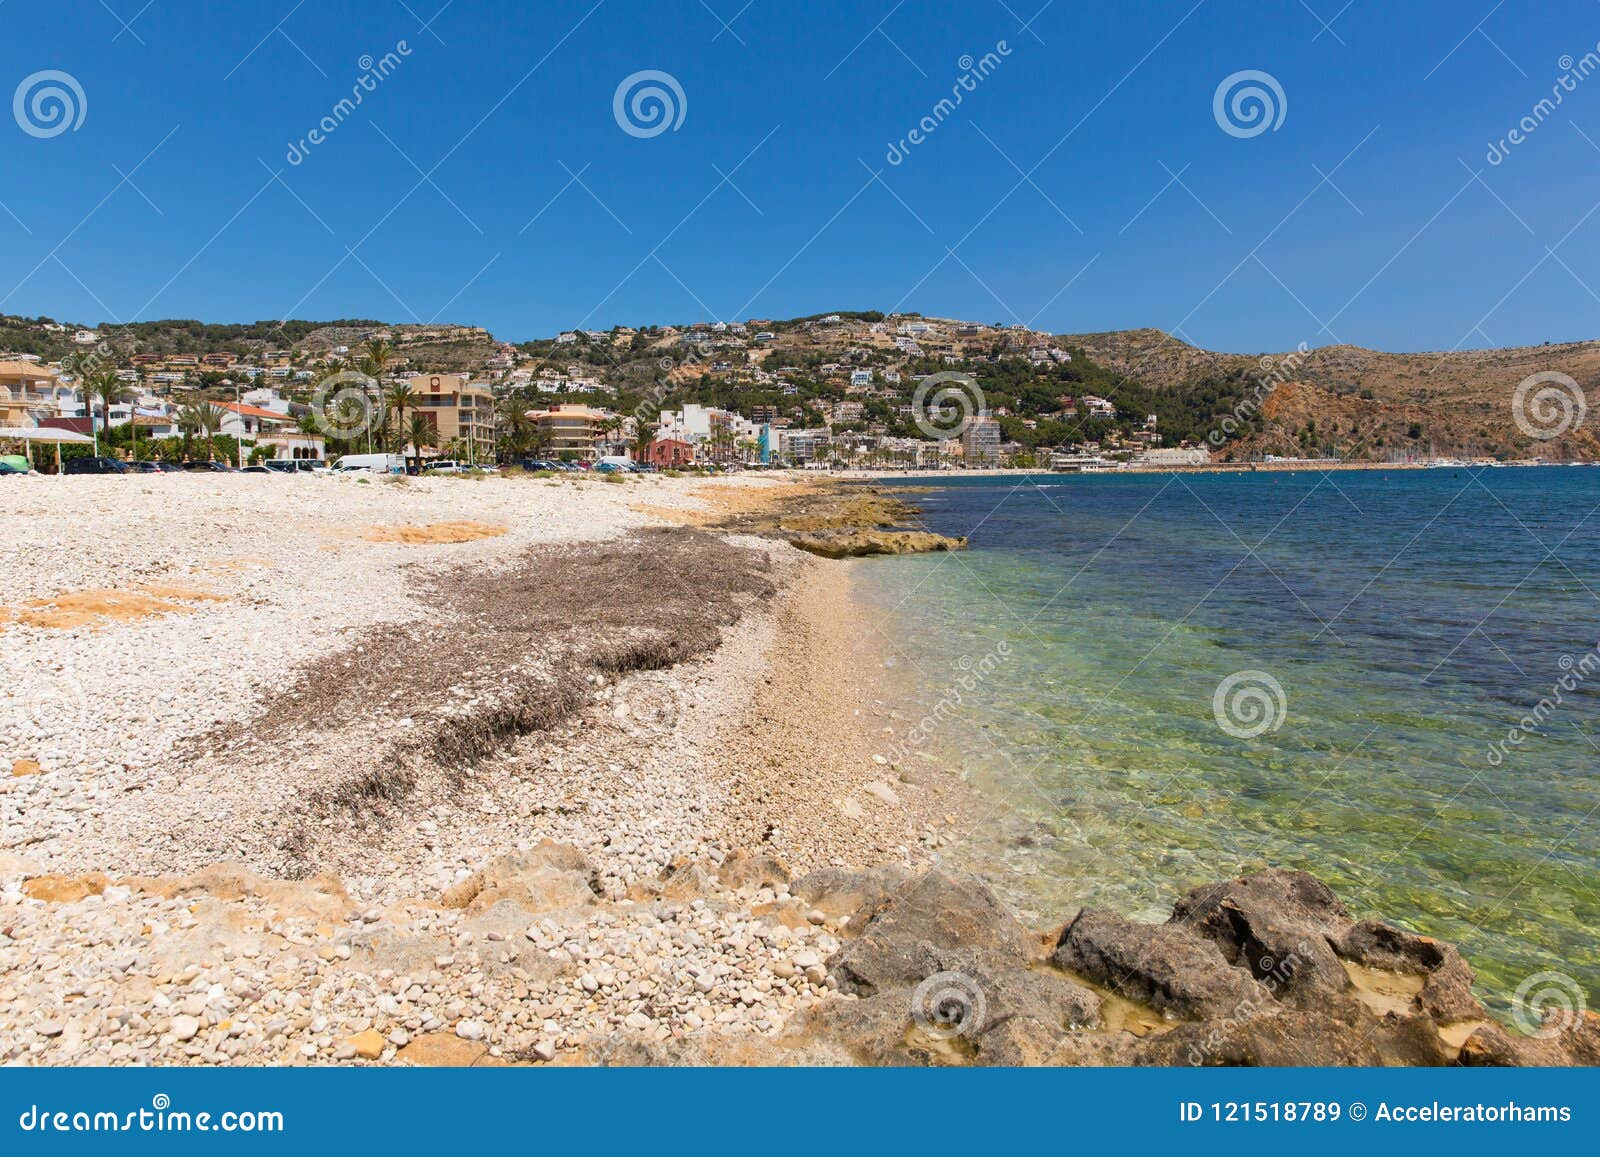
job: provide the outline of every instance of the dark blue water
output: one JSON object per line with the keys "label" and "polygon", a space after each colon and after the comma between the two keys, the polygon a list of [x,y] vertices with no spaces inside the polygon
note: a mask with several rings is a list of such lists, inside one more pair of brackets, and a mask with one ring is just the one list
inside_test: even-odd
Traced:
{"label": "dark blue water", "polygon": [[864,601],[894,643],[906,725],[934,712],[917,736],[901,735],[902,755],[965,774],[991,804],[992,820],[956,854],[1042,916],[1092,902],[1163,917],[1181,889],[1266,863],[1302,867],[1327,879],[1360,914],[1381,916],[1461,944],[1478,966],[1484,995],[1502,1001],[1532,972],[1562,970],[1600,999],[1600,556],[1600,468],[1503,469],[954,479],[916,497],[934,530],[971,537],[968,553],[889,559],[856,569]]}

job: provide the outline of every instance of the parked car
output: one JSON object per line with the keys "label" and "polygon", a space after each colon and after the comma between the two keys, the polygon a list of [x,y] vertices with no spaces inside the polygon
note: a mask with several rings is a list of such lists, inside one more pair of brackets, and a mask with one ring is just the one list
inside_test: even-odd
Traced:
{"label": "parked car", "polygon": [[20,473],[25,474],[30,472],[31,468],[28,458],[24,455],[0,455],[0,467],[4,467],[8,473]]}
{"label": "parked car", "polygon": [[0,476],[19,475],[30,473],[26,467],[20,468],[9,461],[0,458]]}
{"label": "parked car", "polygon": [[166,461],[159,461],[154,463],[157,472],[164,473],[182,473],[183,469],[180,464]]}
{"label": "parked car", "polygon": [[291,460],[268,460],[260,463],[261,469],[274,473],[295,473],[295,463]]}
{"label": "parked car", "polygon": [[129,471],[126,464],[114,458],[89,456],[68,459],[63,463],[62,473],[70,475],[105,474],[120,474]]}
{"label": "parked car", "polygon": [[271,475],[281,473],[277,470],[271,469],[266,465],[262,464],[258,464],[245,467],[238,471],[242,473],[263,474]]}
{"label": "parked car", "polygon": [[220,461],[196,461],[183,463],[183,470],[190,472],[238,472],[238,469]]}
{"label": "parked car", "polygon": [[155,462],[146,460],[137,460],[126,463],[130,472],[139,473],[158,473],[163,472],[159,464]]}

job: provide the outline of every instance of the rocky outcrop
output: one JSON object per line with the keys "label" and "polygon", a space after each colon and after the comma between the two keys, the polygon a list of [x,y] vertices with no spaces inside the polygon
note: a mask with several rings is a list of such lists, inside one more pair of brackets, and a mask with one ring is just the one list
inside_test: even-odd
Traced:
{"label": "rocky outcrop", "polygon": [[851,872],[834,869],[797,880],[794,894],[838,917],[847,939],[826,964],[844,999],[826,1001],[789,1028],[778,1063],[837,1063],[841,1051],[857,1064],[1024,1065],[1539,1065],[1600,1063],[1600,1018],[1591,1013],[1550,1022],[1538,1037],[1521,1036],[1494,1023],[1471,992],[1472,970],[1453,946],[1379,921],[1356,921],[1330,888],[1307,873],[1272,870],[1196,889],[1178,901],[1169,922],[1151,926],[1099,909],[1083,909],[1056,933],[1040,937],[1023,928],[981,883],[934,872],[912,877],[899,870]]}
{"label": "rocky outcrop", "polygon": [[966,548],[967,539],[939,534],[922,528],[920,511],[898,495],[912,492],[909,488],[890,488],[852,485],[807,488],[774,510],[738,516],[720,524],[720,528],[781,538],[812,554],[834,559],[958,550]]}

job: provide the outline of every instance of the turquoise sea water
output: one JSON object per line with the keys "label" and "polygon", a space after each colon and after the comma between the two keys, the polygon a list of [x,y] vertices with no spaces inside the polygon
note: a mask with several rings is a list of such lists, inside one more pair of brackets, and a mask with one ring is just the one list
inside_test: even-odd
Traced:
{"label": "turquoise sea water", "polygon": [[[903,765],[934,759],[971,777],[993,815],[951,858],[985,874],[1015,902],[1046,920],[1094,903],[1162,919],[1182,889],[1262,864],[1302,867],[1324,877],[1359,915],[1382,917],[1460,944],[1478,968],[1481,993],[1502,1009],[1523,978],[1550,969],[1570,975],[1600,1008],[1600,485],[1600,468],[1505,469],[952,479],[916,496],[932,529],[971,537],[968,553],[883,559],[856,567],[858,597],[889,641]],[[1506,735],[1545,702],[1514,745]]]}

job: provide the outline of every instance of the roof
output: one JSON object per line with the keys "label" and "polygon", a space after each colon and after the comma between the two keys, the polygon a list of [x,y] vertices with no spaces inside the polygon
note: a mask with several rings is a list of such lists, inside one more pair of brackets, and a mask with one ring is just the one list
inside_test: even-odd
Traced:
{"label": "roof", "polygon": [[0,376],[10,377],[45,378],[53,378],[59,375],[57,371],[39,363],[16,360],[0,361]]}
{"label": "roof", "polygon": [[91,418],[83,417],[47,417],[38,421],[37,427],[70,431],[83,434],[93,434]]}
{"label": "roof", "polygon": [[291,423],[296,421],[293,415],[283,413],[258,407],[236,403],[215,402],[211,404],[217,408],[238,414],[244,417],[252,417]]}

